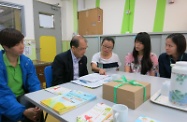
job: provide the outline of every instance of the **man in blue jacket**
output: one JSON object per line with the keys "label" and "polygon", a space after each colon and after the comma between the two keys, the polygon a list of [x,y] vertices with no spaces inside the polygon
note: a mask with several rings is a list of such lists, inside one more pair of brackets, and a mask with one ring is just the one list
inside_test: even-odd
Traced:
{"label": "man in blue jacket", "polygon": [[24,37],[21,33],[20,31],[14,29],[8,28],[1,30],[0,33],[0,43],[4,50],[0,51],[0,118],[2,122],[15,122],[20,121],[25,122],[36,121],[40,120],[41,114],[42,116],[42,112],[40,109],[29,102],[25,100],[24,95],[26,93],[33,92],[39,90],[40,90],[40,83],[36,74],[35,68],[31,60],[27,57],[22,54],[24,50],[24,45],[23,41]]}

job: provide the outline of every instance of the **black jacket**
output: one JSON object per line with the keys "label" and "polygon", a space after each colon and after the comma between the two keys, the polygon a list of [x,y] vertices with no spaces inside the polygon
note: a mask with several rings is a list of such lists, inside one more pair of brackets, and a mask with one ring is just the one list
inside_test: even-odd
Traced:
{"label": "black jacket", "polygon": [[[170,78],[171,76],[171,66],[170,65],[174,63],[176,63],[170,56],[165,53],[162,53],[159,57],[158,61],[159,63],[159,71],[160,77],[166,78]],[[177,61],[187,61],[187,53],[184,53],[182,56],[181,55]]]}
{"label": "black jacket", "polygon": [[[52,68],[53,76],[52,86],[68,82],[72,80],[73,80],[74,73],[72,57],[71,52],[69,49],[68,51],[58,54],[55,58],[52,64]],[[79,75],[80,77],[88,74],[87,65],[87,57],[85,56],[83,56],[79,62]]]}

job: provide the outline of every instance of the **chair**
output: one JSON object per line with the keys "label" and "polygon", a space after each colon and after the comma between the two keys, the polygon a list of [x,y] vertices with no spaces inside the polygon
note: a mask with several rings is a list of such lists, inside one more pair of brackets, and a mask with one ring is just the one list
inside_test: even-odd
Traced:
{"label": "chair", "polygon": [[[44,70],[44,75],[46,83],[46,88],[53,86],[52,85],[52,67],[50,66],[46,66]],[[46,121],[48,114],[47,112],[44,119],[44,122],[46,122]]]}
{"label": "chair", "polygon": [[44,74],[46,83],[46,88],[53,86],[52,85],[52,67],[50,66],[46,66],[44,70]]}

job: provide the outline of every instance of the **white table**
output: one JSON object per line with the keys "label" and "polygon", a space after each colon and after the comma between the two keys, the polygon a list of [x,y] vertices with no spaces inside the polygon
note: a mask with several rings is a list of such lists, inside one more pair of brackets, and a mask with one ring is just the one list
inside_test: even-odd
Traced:
{"label": "white table", "polygon": [[[60,115],[55,112],[49,108],[46,107],[41,104],[40,103],[41,100],[49,98],[54,96],[54,94],[52,94],[44,90],[41,90],[36,92],[30,93],[25,95],[28,100],[34,104],[50,114],[61,121],[75,122],[77,116],[87,111],[97,103],[101,102],[106,104],[110,106],[111,106],[115,103],[113,103],[104,99],[102,99],[102,87],[96,88],[97,89],[92,89],[75,84],[71,83],[67,83],[61,85],[64,86],[64,87],[77,90],[85,91],[96,95],[97,97],[96,99],[85,104],[77,108],[62,115]],[[134,122],[140,115],[144,115],[158,120],[161,122],[187,122],[187,112],[182,111],[167,107],[159,105],[153,103],[149,100],[147,100],[147,101],[137,108],[138,109],[133,110],[129,109],[128,120],[128,122]],[[158,91],[161,87],[163,82],[168,79],[163,78],[141,75],[130,73],[118,72],[118,74],[124,74],[128,79],[132,79],[142,81],[150,82],[151,84],[151,95],[152,95]]]}

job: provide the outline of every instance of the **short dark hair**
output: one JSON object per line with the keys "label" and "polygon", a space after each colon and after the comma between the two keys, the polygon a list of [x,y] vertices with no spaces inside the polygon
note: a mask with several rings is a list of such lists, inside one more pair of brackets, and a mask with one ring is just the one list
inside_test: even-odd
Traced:
{"label": "short dark hair", "polygon": [[101,44],[103,44],[105,40],[110,41],[113,43],[113,48],[115,44],[115,43],[114,39],[111,37],[104,37]]}
{"label": "short dark hair", "polygon": [[13,28],[6,28],[0,31],[0,44],[3,46],[7,46],[9,48],[13,47],[17,44],[21,42],[23,40],[24,36],[21,32]]}
{"label": "short dark hair", "polygon": [[70,48],[72,48],[72,46],[77,47],[75,48],[79,47],[79,39],[84,39],[86,43],[88,41],[84,38],[85,37],[81,35],[77,35],[73,37],[70,43]]}
{"label": "short dark hair", "polygon": [[169,37],[165,38],[168,39],[170,38],[173,42],[174,43],[175,43],[177,47],[177,51],[179,54],[180,55],[181,55],[185,52],[186,48],[186,38],[184,37],[185,36],[180,33],[174,33],[167,36]]}

